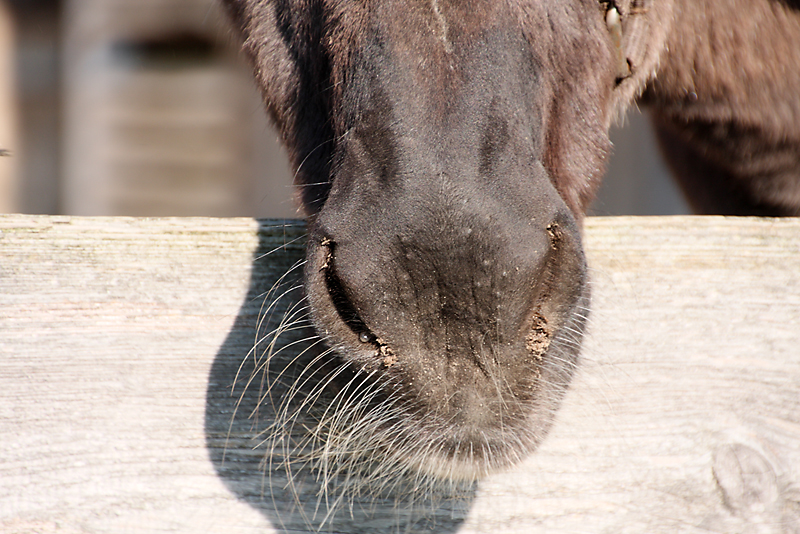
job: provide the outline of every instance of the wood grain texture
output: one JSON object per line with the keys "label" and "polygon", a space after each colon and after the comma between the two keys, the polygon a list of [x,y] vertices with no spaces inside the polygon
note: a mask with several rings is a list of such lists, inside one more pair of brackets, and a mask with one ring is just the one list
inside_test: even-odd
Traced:
{"label": "wood grain texture", "polygon": [[[265,289],[303,255],[303,224],[239,219],[145,219],[0,216],[0,531],[18,533],[270,532],[303,530],[309,526],[291,516],[259,466],[263,452],[254,447],[259,421],[232,420],[231,388],[239,365],[253,346]],[[611,533],[740,532],[800,533],[800,220],[675,217],[588,219],[584,232],[593,281],[593,311],[580,369],[555,426],[542,448],[514,472],[495,475],[480,483],[469,496],[447,508],[428,531],[469,532],[607,532]],[[398,530],[396,510],[378,503],[371,510],[347,512],[325,528],[337,532],[389,532]]]}

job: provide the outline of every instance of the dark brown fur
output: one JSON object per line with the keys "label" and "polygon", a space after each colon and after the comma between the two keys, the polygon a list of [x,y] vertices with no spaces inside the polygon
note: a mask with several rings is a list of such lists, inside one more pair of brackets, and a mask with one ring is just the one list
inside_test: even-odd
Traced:
{"label": "dark brown fur", "polygon": [[637,92],[644,86],[642,102],[650,106],[664,151],[687,198],[698,213],[749,215],[800,215],[800,52],[800,3],[793,0],[710,0],[659,2],[653,0],[650,18],[646,23],[660,37],[644,45],[653,51],[653,66],[645,65],[645,76],[632,80]]}
{"label": "dark brown fur", "polygon": [[[469,480],[516,461],[541,442],[576,365],[588,300],[585,264],[580,244],[579,223],[599,184],[610,148],[607,128],[637,99],[651,106],[663,147],[695,209],[704,213],[800,215],[800,8],[791,0],[479,0],[468,2],[444,0],[225,0],[242,33],[270,114],[279,127],[297,172],[302,202],[311,220],[305,287],[316,329],[334,352],[329,362],[354,371],[344,389],[373,392],[381,418],[370,423],[376,437],[359,442],[359,448],[384,450],[382,457],[438,478]],[[623,64],[606,17],[621,14]],[[374,405],[351,398],[340,411],[373,410]]]}

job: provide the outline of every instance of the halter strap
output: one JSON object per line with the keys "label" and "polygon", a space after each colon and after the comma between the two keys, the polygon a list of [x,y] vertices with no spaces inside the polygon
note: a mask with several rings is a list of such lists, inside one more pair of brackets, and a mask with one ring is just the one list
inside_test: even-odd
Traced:
{"label": "halter strap", "polygon": [[622,42],[623,38],[622,23],[620,13],[613,4],[609,4],[606,13],[605,21],[614,47],[616,68],[616,83],[618,84],[624,79],[630,76],[631,70],[629,62],[624,52]]}
{"label": "halter strap", "polygon": [[605,10],[605,21],[615,50],[616,80],[617,85],[633,75],[638,67],[644,61],[647,45],[647,30],[646,15],[649,10],[649,0],[599,0]]}

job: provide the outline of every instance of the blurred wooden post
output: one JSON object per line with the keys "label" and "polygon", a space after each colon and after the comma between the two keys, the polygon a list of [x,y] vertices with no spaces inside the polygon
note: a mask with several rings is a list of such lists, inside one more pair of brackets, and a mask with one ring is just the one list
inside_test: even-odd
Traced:
{"label": "blurred wooden post", "polygon": [[[245,219],[155,219],[0,216],[0,531],[7,533],[292,532],[306,530],[302,521],[291,519],[292,503],[280,502],[283,488],[260,471],[256,420],[232,428],[230,386],[240,363],[253,345],[265,290],[255,282],[273,280],[303,255],[303,224]],[[514,470],[488,477],[459,506],[436,518],[436,532],[560,532],[669,533],[800,532],[800,220],[677,217],[588,219],[584,230],[593,286],[592,317],[581,366],[553,429],[541,448]],[[398,509],[378,501],[369,509],[346,510],[333,530],[340,532],[394,532]],[[227,464],[220,461],[222,447],[227,447]]]}
{"label": "blurred wooden post", "polygon": [[267,122],[260,96],[254,85],[251,69],[239,55],[239,44],[220,3],[213,0],[68,0],[64,1],[64,60],[63,212],[77,215],[202,216],[280,216],[296,214],[291,198],[291,175],[273,129]]}
{"label": "blurred wooden post", "polygon": [[18,167],[17,160],[12,156],[18,149],[19,136],[17,131],[16,62],[15,52],[16,42],[16,35],[12,11],[7,0],[0,0],[0,213],[10,213],[18,210]]}

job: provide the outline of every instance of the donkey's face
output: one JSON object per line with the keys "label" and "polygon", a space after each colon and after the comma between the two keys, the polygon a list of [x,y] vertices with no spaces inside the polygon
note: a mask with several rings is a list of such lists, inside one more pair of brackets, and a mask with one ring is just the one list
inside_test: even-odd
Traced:
{"label": "donkey's face", "polygon": [[601,174],[607,149],[608,102],[614,86],[613,54],[605,31],[603,7],[594,0],[458,1],[280,1],[230,0],[230,7],[245,34],[267,102],[295,162],[302,199],[311,220],[306,269],[306,291],[315,325],[340,360],[381,391],[374,403],[384,420],[365,427],[377,432],[372,445],[394,459],[398,450],[406,466],[439,477],[471,480],[496,467],[512,463],[534,448],[544,435],[576,365],[588,299],[585,262],[580,242],[579,221]]}

